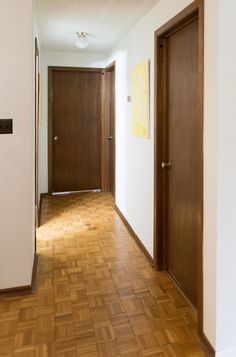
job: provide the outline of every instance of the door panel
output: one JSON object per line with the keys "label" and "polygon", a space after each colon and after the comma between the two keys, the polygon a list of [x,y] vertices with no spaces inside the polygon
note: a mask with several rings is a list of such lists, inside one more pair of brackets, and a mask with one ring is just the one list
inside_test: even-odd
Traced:
{"label": "door panel", "polygon": [[192,303],[197,305],[197,244],[199,221],[199,214],[201,214],[201,126],[199,118],[198,95],[198,20],[195,20],[174,33],[166,39],[167,71],[167,125],[166,129],[167,137],[167,160],[172,162],[172,166],[166,170],[167,206],[166,205],[167,221],[167,267],[169,271],[176,280]]}
{"label": "door panel", "polygon": [[52,114],[53,121],[52,130],[53,141],[52,154],[52,188],[53,192],[59,192],[85,190],[101,189],[101,166],[100,149],[101,135],[100,131],[101,121],[101,72],[72,71],[59,70],[53,71],[52,78],[53,97]]}
{"label": "door panel", "polygon": [[114,198],[115,196],[115,68],[114,66],[111,72],[111,76],[110,78],[111,82],[111,86],[110,111],[110,136],[113,138],[110,142],[110,191],[112,194]]}

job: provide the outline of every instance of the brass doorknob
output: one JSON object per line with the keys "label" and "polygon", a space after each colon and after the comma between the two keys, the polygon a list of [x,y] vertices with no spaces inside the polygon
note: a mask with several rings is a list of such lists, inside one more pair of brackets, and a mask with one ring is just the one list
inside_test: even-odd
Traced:
{"label": "brass doorknob", "polygon": [[110,136],[106,138],[109,140],[109,141],[113,139],[113,138],[114,137]]}
{"label": "brass doorknob", "polygon": [[58,136],[54,136],[53,140],[56,141],[59,139]]}
{"label": "brass doorknob", "polygon": [[165,163],[164,161],[162,164],[162,168],[165,168],[173,166],[172,165],[171,161]]}

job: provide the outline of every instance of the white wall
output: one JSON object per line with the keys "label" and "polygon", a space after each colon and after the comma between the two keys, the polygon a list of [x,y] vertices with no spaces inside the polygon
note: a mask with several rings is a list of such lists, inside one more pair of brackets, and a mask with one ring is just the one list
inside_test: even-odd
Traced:
{"label": "white wall", "polygon": [[31,284],[31,279],[34,250],[34,210],[33,206],[34,198],[33,173],[34,162],[33,153],[33,72],[33,49],[32,38],[33,32],[32,9],[32,0],[0,0],[0,46],[1,50],[0,61],[0,118],[13,118],[13,135],[0,135],[0,160],[1,164],[0,179],[0,289]]}
{"label": "white wall", "polygon": [[204,234],[203,256],[204,282],[203,288],[204,294],[204,330],[207,337],[214,347],[216,347],[216,265],[217,233],[217,182],[218,152],[218,87],[219,83],[218,66],[218,0],[205,0],[205,52],[204,71],[205,75],[204,82]]}
{"label": "white wall", "polygon": [[219,103],[218,107],[219,111],[218,118],[218,191],[218,223],[217,227],[218,233],[217,262],[217,332],[216,336],[217,346],[217,351],[225,351],[217,355],[223,357],[236,357],[236,280],[235,276],[236,270],[236,261],[235,257],[236,247],[236,216],[235,212],[236,192],[236,162],[235,158],[236,150],[236,107],[235,103],[236,93],[235,89],[236,77],[236,44],[234,38],[236,31],[236,25],[235,21],[236,11],[236,4],[235,0],[219,0],[219,64]]}
{"label": "white wall", "polygon": [[39,164],[39,189],[40,193],[48,192],[48,168],[47,147],[48,137],[47,124],[48,102],[48,81],[47,77],[48,73],[48,66],[80,67],[104,68],[105,60],[105,54],[81,53],[78,49],[78,53],[54,52],[47,52],[41,51],[40,56],[40,70],[42,78],[42,109],[41,124],[39,136],[40,153]]}

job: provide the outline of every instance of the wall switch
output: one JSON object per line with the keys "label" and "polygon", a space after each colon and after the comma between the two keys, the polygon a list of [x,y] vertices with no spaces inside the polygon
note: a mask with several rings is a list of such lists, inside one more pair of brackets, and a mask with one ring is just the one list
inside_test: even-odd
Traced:
{"label": "wall switch", "polygon": [[13,130],[12,119],[0,119],[0,134],[12,134],[13,132]]}

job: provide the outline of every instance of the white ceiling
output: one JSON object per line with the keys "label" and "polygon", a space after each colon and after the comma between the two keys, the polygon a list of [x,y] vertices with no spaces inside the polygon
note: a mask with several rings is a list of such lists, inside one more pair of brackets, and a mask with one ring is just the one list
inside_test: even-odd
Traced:
{"label": "white ceiling", "polygon": [[89,46],[86,52],[104,52],[109,50],[133,25],[153,7],[157,4],[159,0],[36,0],[37,3],[36,8],[38,20],[40,43],[43,50],[60,51],[79,51],[74,44],[77,32],[83,31],[88,33],[89,42]]}

